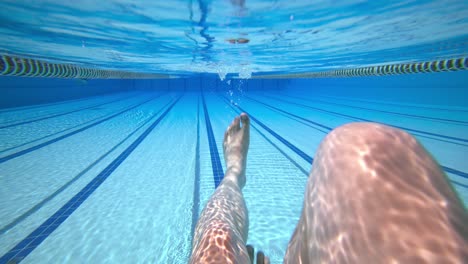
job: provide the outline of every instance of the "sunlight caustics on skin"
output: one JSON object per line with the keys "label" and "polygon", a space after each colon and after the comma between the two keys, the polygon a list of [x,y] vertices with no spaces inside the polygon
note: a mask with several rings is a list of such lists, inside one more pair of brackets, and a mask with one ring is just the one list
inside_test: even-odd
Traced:
{"label": "sunlight caustics on skin", "polygon": [[467,214],[438,165],[414,137],[400,130],[379,124],[369,123],[352,123],[340,127],[332,131],[321,144],[314,160],[313,167],[309,176],[301,218],[289,245],[285,258],[285,263],[388,263],[392,262],[411,263],[460,263],[468,259]]}
{"label": "sunlight caustics on skin", "polygon": [[205,207],[198,221],[193,239],[193,251],[190,263],[249,263],[250,260],[246,246],[249,225],[248,218],[248,214],[244,198],[241,191],[246,182],[246,177],[245,172],[250,132],[249,121],[245,113],[242,117],[242,129],[240,126],[241,117],[237,117],[228,128],[224,136],[223,148],[227,171],[221,183],[217,188]]}

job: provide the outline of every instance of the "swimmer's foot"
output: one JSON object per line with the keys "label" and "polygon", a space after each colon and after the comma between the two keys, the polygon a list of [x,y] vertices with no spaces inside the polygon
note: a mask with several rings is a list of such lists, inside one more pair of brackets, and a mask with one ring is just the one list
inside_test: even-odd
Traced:
{"label": "swimmer's foot", "polygon": [[231,180],[238,184],[240,188],[244,188],[246,181],[245,173],[246,167],[246,161],[250,138],[250,120],[247,114],[243,113],[238,117],[236,117],[227,129],[224,135],[223,147],[226,166],[227,169],[225,179]]}
{"label": "swimmer's foot", "polygon": [[254,262],[254,250],[253,246],[249,245],[246,246],[250,261],[250,264],[253,264]]}
{"label": "swimmer's foot", "polygon": [[[260,250],[257,254],[256,261],[255,263],[258,264],[270,264],[270,261],[268,257],[261,251]],[[254,246],[248,245],[246,247],[249,255],[250,261],[251,264],[254,264],[255,258],[255,251],[253,247]]]}

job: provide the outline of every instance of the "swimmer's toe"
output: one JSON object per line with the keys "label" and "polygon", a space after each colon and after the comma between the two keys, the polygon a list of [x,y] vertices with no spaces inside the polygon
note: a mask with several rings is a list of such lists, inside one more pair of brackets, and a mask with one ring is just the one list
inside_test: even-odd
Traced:
{"label": "swimmer's toe", "polygon": [[254,262],[254,250],[253,246],[249,245],[246,246],[247,249],[251,264],[255,263]]}
{"label": "swimmer's toe", "polygon": [[233,121],[229,127],[229,131],[232,133],[234,133],[238,131],[239,129],[240,131],[240,117],[236,117]]}
{"label": "swimmer's toe", "polygon": [[265,262],[265,256],[263,252],[261,251],[260,250],[257,254],[257,264],[264,264]]}
{"label": "swimmer's toe", "polygon": [[242,122],[242,126],[244,127],[248,127],[250,123],[250,120],[247,114],[245,113],[241,113],[240,118]]}

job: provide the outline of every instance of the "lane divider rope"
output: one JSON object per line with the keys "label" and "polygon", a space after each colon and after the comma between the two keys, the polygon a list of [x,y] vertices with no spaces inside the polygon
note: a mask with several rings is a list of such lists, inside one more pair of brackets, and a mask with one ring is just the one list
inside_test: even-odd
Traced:
{"label": "lane divider rope", "polygon": [[33,77],[64,78],[91,79],[158,79],[175,78],[173,75],[161,74],[139,73],[113,70],[109,70],[89,68],[71,64],[64,64],[48,62],[40,60],[26,58],[22,58],[8,55],[0,55],[0,76],[10,76]]}
{"label": "lane divider rope", "polygon": [[181,96],[176,100],[127,148],[90,182],[55,213],[25,238],[14,247],[10,251],[0,258],[0,263],[6,263],[10,262],[19,263],[36,248],[54,231],[100,186],[125,160],[168,114],[182,96]]}
{"label": "lane divider rope", "polygon": [[374,76],[408,74],[423,73],[440,72],[468,70],[468,58],[464,57],[459,58],[443,59],[423,62],[405,63],[383,65],[375,66],[363,67],[348,69],[342,69],[320,72],[306,72],[302,73],[280,74],[253,75],[251,79],[283,79],[306,78],[319,78],[342,77]]}

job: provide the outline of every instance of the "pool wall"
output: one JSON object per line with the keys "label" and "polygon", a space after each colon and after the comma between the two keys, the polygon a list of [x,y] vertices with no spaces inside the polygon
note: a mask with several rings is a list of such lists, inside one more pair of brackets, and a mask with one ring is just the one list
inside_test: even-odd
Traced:
{"label": "pool wall", "polygon": [[314,95],[325,95],[343,97],[411,103],[463,106],[468,106],[468,71],[446,72],[426,74],[419,74],[341,78],[289,79],[251,79],[247,80],[235,79],[221,81],[217,75],[203,75],[195,77],[172,79],[156,79],[152,80],[140,79],[114,79],[110,80],[98,79],[83,80],[77,79],[7,77],[0,77],[0,87],[2,96],[0,98],[0,108],[7,108],[69,100],[103,94],[133,90],[195,91],[230,91],[237,92],[286,90],[292,94],[313,96]]}
{"label": "pool wall", "polygon": [[468,106],[468,71],[462,71],[460,72],[445,72],[425,74],[392,75],[382,76],[373,76],[349,78],[326,78],[304,79],[292,79],[287,87],[288,91],[292,93],[326,95],[344,97],[350,97],[364,99],[392,101],[396,103],[413,103],[428,104],[449,105]]}

